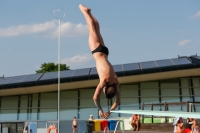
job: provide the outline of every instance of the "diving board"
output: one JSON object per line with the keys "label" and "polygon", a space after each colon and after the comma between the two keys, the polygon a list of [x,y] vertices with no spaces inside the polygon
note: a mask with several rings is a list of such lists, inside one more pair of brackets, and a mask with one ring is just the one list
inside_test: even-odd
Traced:
{"label": "diving board", "polygon": [[199,118],[200,120],[200,113],[196,112],[186,112],[170,111],[159,111],[143,110],[119,110],[115,111],[110,111],[113,113],[118,113],[133,114],[147,115],[162,116],[166,116],[177,117],[192,118]]}

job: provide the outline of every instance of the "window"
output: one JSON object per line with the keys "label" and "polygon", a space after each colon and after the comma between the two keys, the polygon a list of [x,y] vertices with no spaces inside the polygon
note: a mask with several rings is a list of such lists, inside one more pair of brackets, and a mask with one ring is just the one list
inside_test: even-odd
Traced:
{"label": "window", "polygon": [[[121,96],[120,103],[120,110],[138,110],[139,108],[138,93],[138,85],[136,84],[130,84],[128,85],[120,85],[120,98]],[[120,114],[121,117],[128,117],[131,115],[129,114]]]}
{"label": "window", "polygon": [[19,114],[19,120],[27,120],[27,114],[28,100],[28,96],[26,95],[22,95],[20,99],[20,110],[18,116]]}
{"label": "window", "polygon": [[61,91],[60,100],[60,118],[61,120],[70,119],[74,119],[72,118],[77,117],[78,111],[78,91],[76,90],[74,91]]}
{"label": "window", "polygon": [[[172,80],[161,81],[161,96],[162,96],[161,98],[162,102],[180,102],[180,96],[179,83],[179,79],[170,79]],[[171,111],[180,111],[181,108],[180,107],[171,105],[172,106],[168,106],[168,110]]]}
{"label": "window", "polygon": [[98,118],[98,110],[94,103],[93,98],[93,97],[95,90],[93,89],[81,89],[80,92],[80,109],[79,113],[80,119],[89,119],[89,116],[92,114],[94,118]]}
{"label": "window", "polygon": [[0,119],[1,121],[8,120],[13,120],[11,121],[16,120],[17,120],[18,103],[18,98],[17,96],[14,96],[10,97],[2,97],[1,100],[1,115]]}
{"label": "window", "polygon": [[32,107],[31,112],[29,116],[29,119],[32,120],[37,120],[37,116],[38,104],[38,94],[32,94]]}
{"label": "window", "polygon": [[[200,78],[194,78],[192,79],[193,83],[194,95],[195,102],[200,102]],[[195,104],[196,110],[196,112],[199,112],[200,110],[200,104]]]}
{"label": "window", "polygon": [[[191,88],[192,89],[190,86],[190,79],[186,78],[181,78],[183,79],[179,79],[181,80],[181,84],[182,96],[182,102],[191,101],[190,99],[191,99],[189,95],[193,95],[192,94]],[[186,111],[185,109],[184,111]]]}
{"label": "window", "polygon": [[[140,86],[141,94],[141,103],[148,104],[155,103],[159,103],[159,83],[157,82],[141,82]],[[144,110],[151,110],[151,106],[144,106]],[[159,107],[158,106],[154,106],[153,110],[159,110]]]}
{"label": "window", "polygon": [[[41,93],[40,104],[39,120],[50,120],[57,119],[57,104],[58,106],[57,93],[55,92],[51,92],[53,93]],[[50,116],[52,117],[49,117]]]}

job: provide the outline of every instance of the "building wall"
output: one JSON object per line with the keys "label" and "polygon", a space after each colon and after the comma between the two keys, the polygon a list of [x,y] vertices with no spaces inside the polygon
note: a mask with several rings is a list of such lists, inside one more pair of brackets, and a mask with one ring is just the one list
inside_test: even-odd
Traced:
{"label": "building wall", "polygon": [[[124,110],[128,110],[133,109],[137,110],[141,108],[142,103],[150,103],[173,102],[186,102],[187,100],[191,102],[200,102],[200,78],[196,77],[191,78],[182,78],[172,79],[157,81],[144,82],[124,84],[120,84],[120,90],[121,102],[117,109]],[[46,121],[57,120],[57,92],[50,92],[46,93],[42,93],[26,95],[0,97],[0,121],[35,121],[44,120]],[[72,120],[74,116],[81,120],[88,119],[91,114],[96,118],[98,118],[98,110],[95,105],[93,101],[93,95],[95,90],[95,86],[94,88],[82,88],[75,90],[61,91],[60,96],[60,120]],[[107,100],[103,94],[101,94],[101,104],[104,111],[107,111],[110,107],[115,99],[111,100]],[[182,105],[183,106],[169,106],[167,110],[174,111],[186,111],[186,106]],[[126,117],[131,116],[126,114],[119,114],[113,113],[111,117]],[[164,110],[163,106],[158,106],[153,108],[153,110]],[[200,104],[195,106],[198,113],[200,110]],[[147,110],[151,110],[150,106],[145,106],[144,109]]]}

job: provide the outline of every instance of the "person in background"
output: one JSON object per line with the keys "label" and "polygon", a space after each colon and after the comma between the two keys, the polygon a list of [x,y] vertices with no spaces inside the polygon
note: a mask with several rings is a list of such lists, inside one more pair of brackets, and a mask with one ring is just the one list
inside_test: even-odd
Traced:
{"label": "person in background", "polygon": [[89,120],[94,120],[93,115],[90,115]]}
{"label": "person in background", "polygon": [[193,121],[193,124],[191,128],[192,129],[192,133],[200,133],[200,132],[197,120],[195,118]]}
{"label": "person in background", "polygon": [[133,116],[132,114],[131,125],[133,127],[133,131],[139,131],[140,117],[138,114],[134,114]]}
{"label": "person in background", "polygon": [[174,120],[173,124],[174,128],[174,133],[176,133],[177,129],[177,124],[179,120],[180,117],[175,117]]}
{"label": "person in background", "polygon": [[193,118],[187,118],[186,123],[186,128],[184,129],[184,133],[190,133],[192,129],[191,128],[193,124]]}
{"label": "person in background", "polygon": [[187,125],[186,123],[187,128],[191,129],[191,128],[193,124],[193,120],[195,119],[191,118],[188,118],[187,121]]}
{"label": "person in background", "polygon": [[58,133],[57,129],[54,123],[51,123],[47,129],[47,132],[45,133],[50,133],[52,129],[54,132],[54,133]]}
{"label": "person in background", "polygon": [[33,133],[32,130],[33,129],[30,129],[30,133]]}
{"label": "person in background", "polygon": [[180,117],[176,125],[177,126],[176,131],[176,133],[184,133],[183,130],[183,119]]}
{"label": "person in background", "polygon": [[29,123],[27,121],[26,124],[24,128],[23,133],[28,133],[28,127]]}
{"label": "person in background", "polygon": [[77,133],[78,132],[77,128],[78,130],[78,123],[76,117],[74,117],[72,124],[73,133]]}

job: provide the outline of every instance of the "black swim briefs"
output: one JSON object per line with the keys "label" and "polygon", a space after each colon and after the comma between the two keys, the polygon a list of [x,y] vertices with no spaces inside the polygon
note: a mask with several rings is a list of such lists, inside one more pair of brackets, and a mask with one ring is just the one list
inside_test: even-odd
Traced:
{"label": "black swim briefs", "polygon": [[96,49],[92,51],[92,55],[93,54],[97,52],[101,52],[107,55],[108,57],[109,52],[108,48],[100,44]]}

